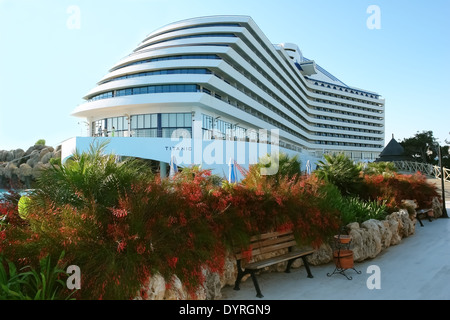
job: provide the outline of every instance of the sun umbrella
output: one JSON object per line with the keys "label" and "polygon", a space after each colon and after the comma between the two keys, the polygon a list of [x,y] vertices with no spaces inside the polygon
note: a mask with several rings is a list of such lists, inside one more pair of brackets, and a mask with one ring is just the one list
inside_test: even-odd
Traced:
{"label": "sun umbrella", "polygon": [[229,166],[229,174],[228,181],[231,183],[235,183],[237,179],[236,165],[235,162],[230,159]]}
{"label": "sun umbrella", "polygon": [[169,177],[171,178],[178,172],[178,168],[176,162],[176,158],[173,156],[172,156],[170,164],[170,168]]}
{"label": "sun umbrella", "polygon": [[311,173],[311,165],[310,160],[307,160],[306,167],[306,171],[307,175],[310,175]]}

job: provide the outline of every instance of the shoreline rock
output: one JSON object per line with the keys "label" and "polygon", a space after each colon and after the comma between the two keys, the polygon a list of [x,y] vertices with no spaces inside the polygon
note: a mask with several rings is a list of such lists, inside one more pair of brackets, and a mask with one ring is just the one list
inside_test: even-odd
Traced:
{"label": "shoreline rock", "polygon": [[39,177],[41,170],[50,167],[50,163],[52,159],[61,159],[61,146],[58,146],[56,149],[50,146],[40,145],[35,145],[28,148],[26,152],[21,149],[6,151],[8,150],[0,150],[0,188],[31,188],[32,183]]}

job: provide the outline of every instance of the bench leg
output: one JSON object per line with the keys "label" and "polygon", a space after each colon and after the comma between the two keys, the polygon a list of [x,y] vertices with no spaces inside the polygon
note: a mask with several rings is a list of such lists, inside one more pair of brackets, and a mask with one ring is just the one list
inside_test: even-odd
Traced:
{"label": "bench leg", "polygon": [[240,283],[243,277],[246,273],[242,271],[241,266],[241,265],[240,261],[237,261],[237,268],[238,274],[235,283],[234,290],[240,290]]}
{"label": "bench leg", "polygon": [[306,277],[310,278],[313,278],[313,276],[310,270],[309,264],[306,258],[306,256],[303,256],[301,257],[304,265],[307,271],[308,276]]}
{"label": "bench leg", "polygon": [[287,266],[285,272],[286,273],[290,273],[290,270],[293,263],[296,259],[299,259],[297,258],[289,260],[288,261]]}
{"label": "bench leg", "polygon": [[416,218],[419,222],[422,228],[424,226],[419,216],[417,215],[416,214]]}
{"label": "bench leg", "polygon": [[258,281],[257,280],[256,276],[254,271],[251,272],[251,277],[257,293],[257,295],[255,295],[259,298],[263,298],[264,297],[261,292]]}
{"label": "bench leg", "polygon": [[233,289],[236,290],[240,290],[240,283],[242,279],[243,276],[244,275],[238,272],[238,274],[237,278],[235,282],[235,285]]}

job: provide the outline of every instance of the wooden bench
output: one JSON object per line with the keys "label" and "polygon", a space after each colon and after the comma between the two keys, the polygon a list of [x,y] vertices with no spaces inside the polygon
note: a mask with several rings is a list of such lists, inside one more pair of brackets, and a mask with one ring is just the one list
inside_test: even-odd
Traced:
{"label": "wooden bench", "polygon": [[[252,237],[250,241],[251,258],[250,262],[247,263],[245,253],[250,253],[239,250],[235,251],[238,274],[235,283],[234,290],[240,290],[239,286],[242,279],[245,275],[250,274],[257,293],[256,297],[263,298],[255,273],[256,272],[266,267],[287,261],[287,266],[285,272],[289,273],[293,262],[297,259],[301,258],[306,269],[308,278],[313,278],[306,257],[314,253],[314,250],[299,250],[296,246],[296,242],[292,231],[287,231],[285,232],[272,232]],[[284,252],[279,250],[288,248],[288,253],[282,253]],[[271,258],[265,258],[263,256],[271,253]]]}
{"label": "wooden bench", "polygon": [[416,211],[416,217],[422,227],[424,226],[421,219],[421,216],[425,216],[430,222],[432,222],[432,218],[431,220],[432,215],[429,215],[429,212],[434,210],[431,208],[429,209],[420,209]]}

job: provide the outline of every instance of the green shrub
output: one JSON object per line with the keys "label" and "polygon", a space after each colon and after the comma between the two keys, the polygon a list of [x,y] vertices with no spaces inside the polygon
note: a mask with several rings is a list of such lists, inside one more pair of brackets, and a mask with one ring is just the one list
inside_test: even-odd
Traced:
{"label": "green shrub", "polygon": [[371,163],[367,163],[366,167],[364,169],[364,174],[375,175],[373,174],[393,173],[397,172],[397,169],[394,163],[390,162],[369,162]]}
{"label": "green shrub", "polygon": [[362,185],[361,167],[353,163],[349,157],[342,153],[330,155],[324,155],[325,161],[319,161],[316,169],[314,172],[319,178],[335,185],[340,190],[342,195],[357,195]]}
{"label": "green shrub", "polygon": [[282,180],[286,178],[291,179],[298,179],[301,174],[301,163],[297,156],[291,157],[283,153],[279,153],[277,157],[269,154],[260,158],[258,163],[254,165],[251,165],[247,171],[243,170],[240,168],[243,173],[244,178],[241,183],[249,187],[254,187],[261,183],[263,180],[267,183],[269,183],[275,187],[279,186]]}
{"label": "green shrub", "polygon": [[4,257],[0,256],[0,300],[68,300],[73,293],[69,292],[63,279],[66,279],[68,275],[58,263],[65,257],[63,252],[59,258],[56,264],[53,264],[49,255],[40,260],[39,268],[35,269],[29,266],[24,267],[19,270],[13,262],[9,261],[4,261]]}
{"label": "green shrub", "polygon": [[26,283],[23,279],[23,275],[21,275],[19,271],[18,273],[16,265],[10,261],[4,261],[4,257],[0,256],[0,300],[26,300],[26,296],[22,291],[22,285]]}
{"label": "green shrub", "polygon": [[357,197],[342,197],[339,202],[338,206],[340,210],[342,223],[344,226],[350,223],[355,222],[361,223],[369,219],[384,220],[388,212],[386,206],[384,202],[376,201],[365,201]]}
{"label": "green shrub", "polygon": [[42,139],[38,139],[40,140],[36,141],[35,145],[40,145],[45,146],[46,144],[46,140]]}

